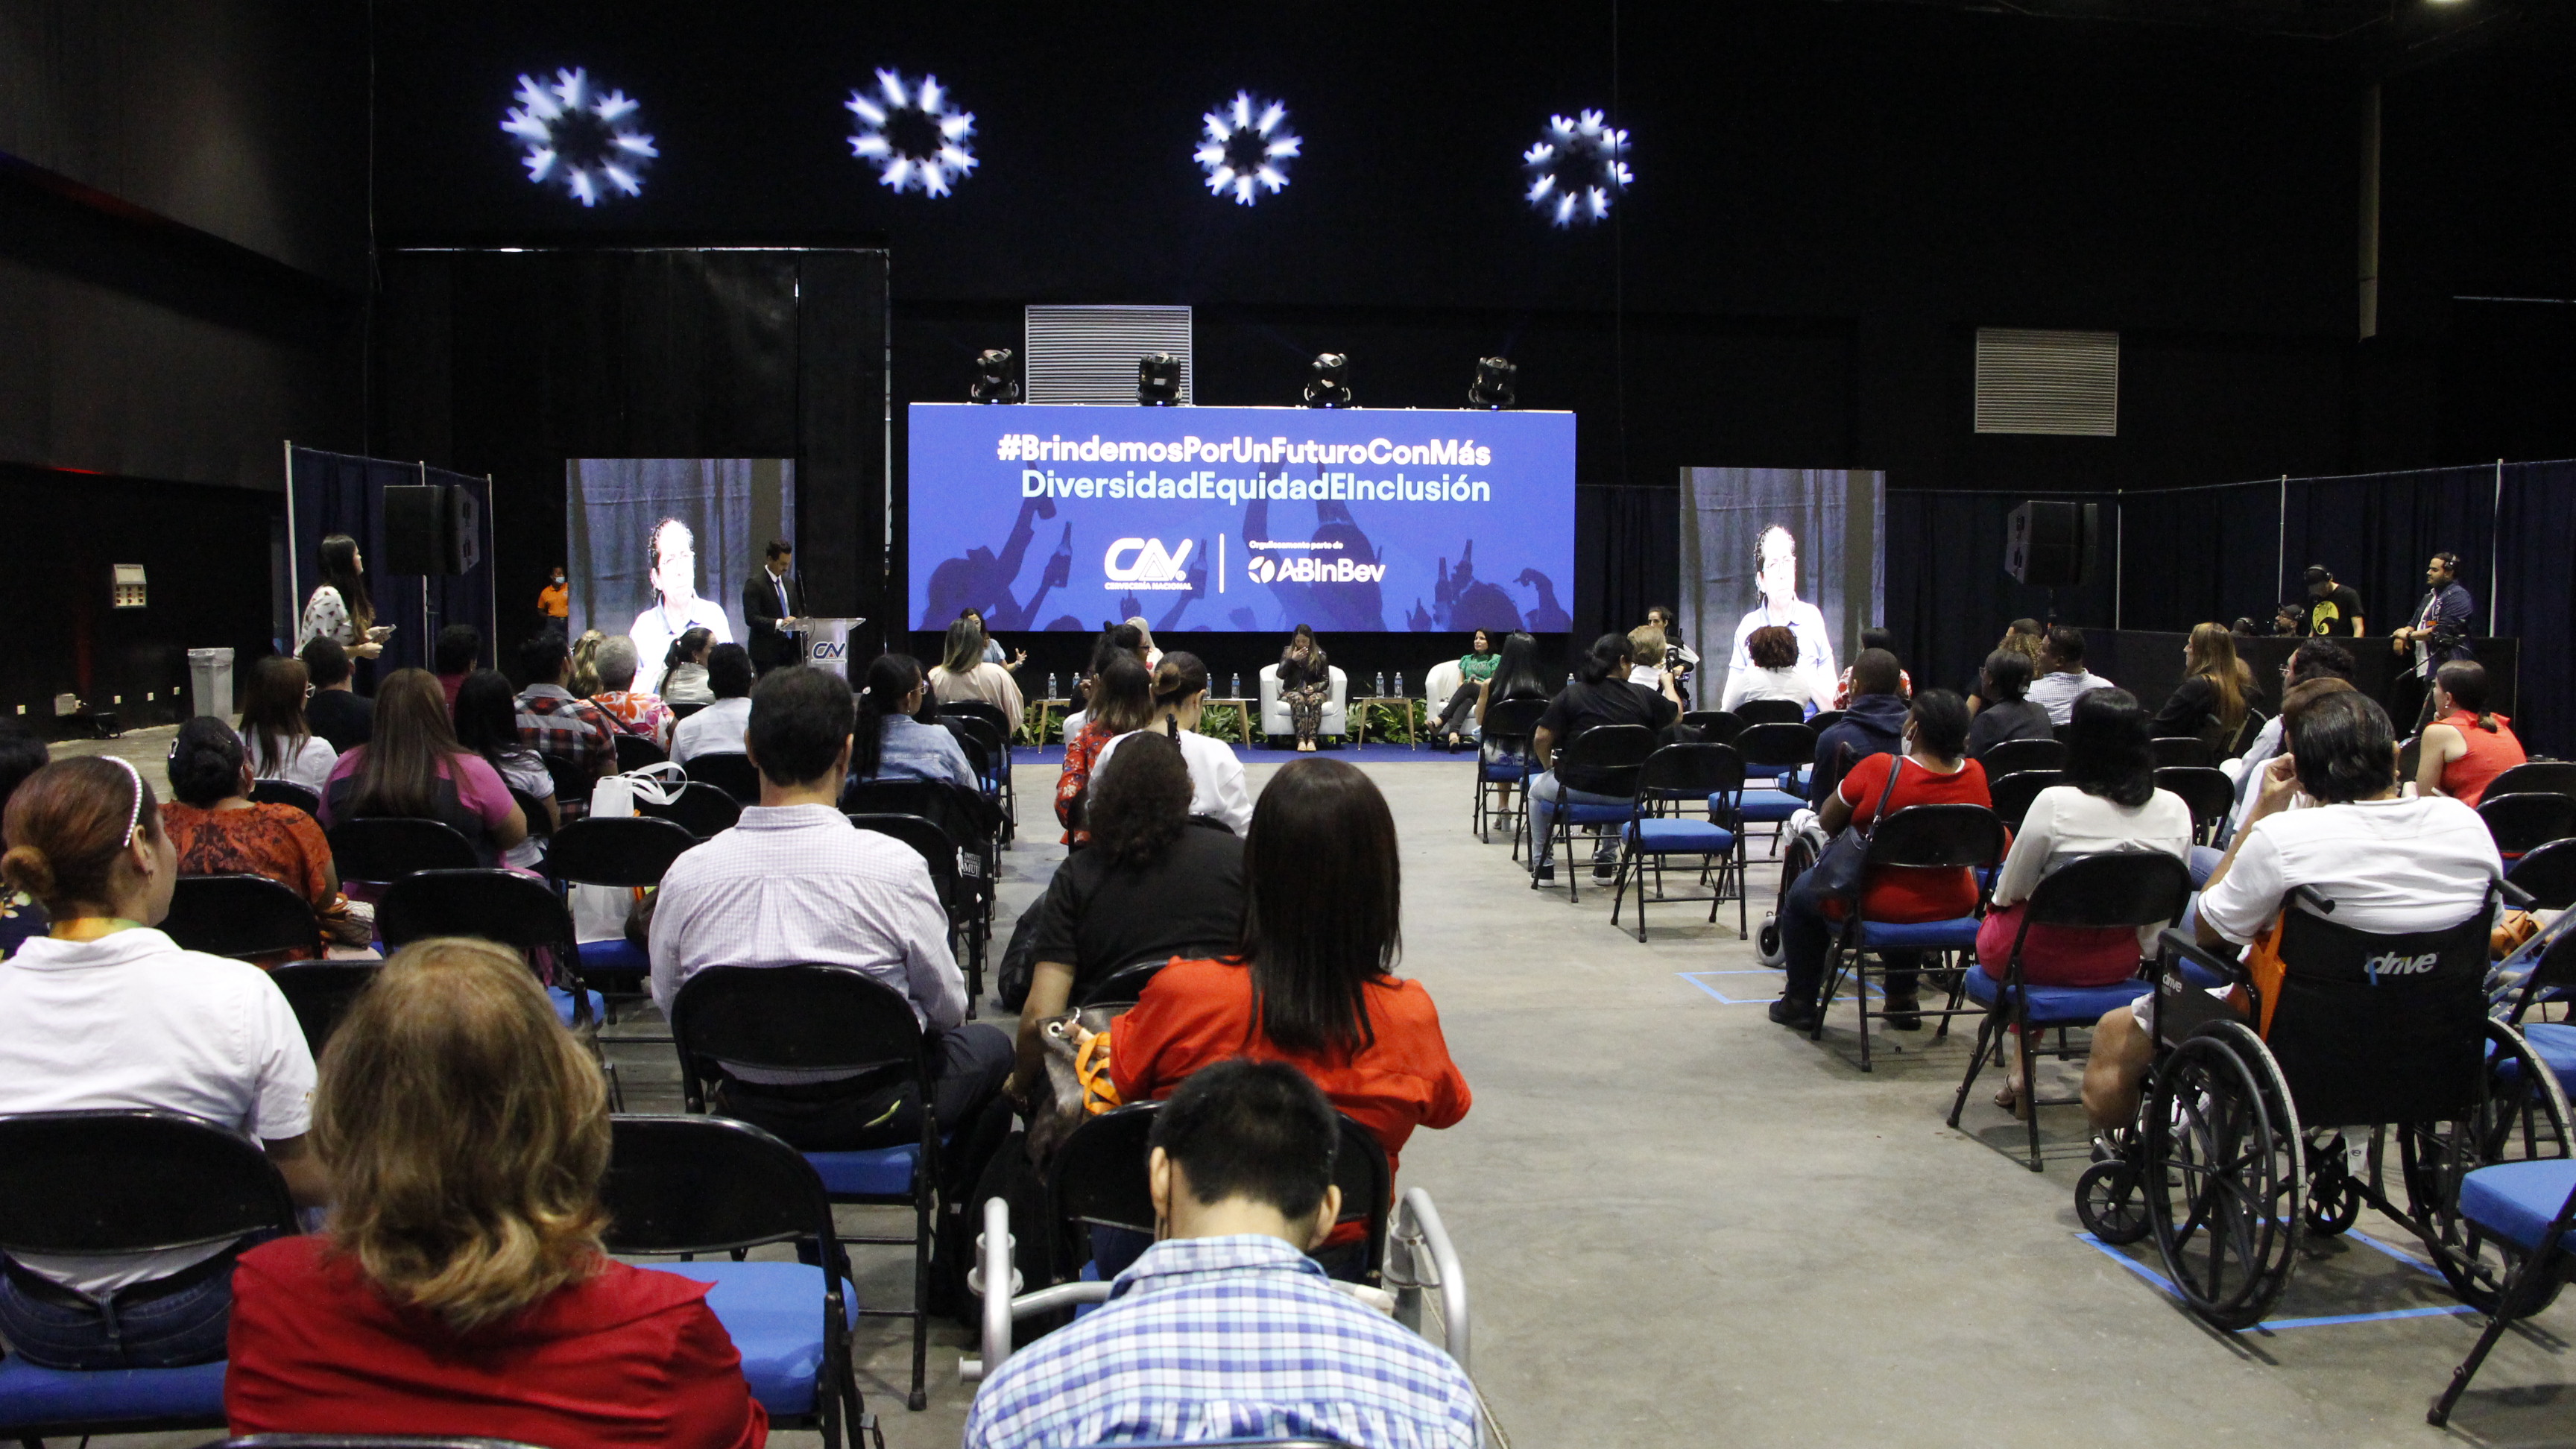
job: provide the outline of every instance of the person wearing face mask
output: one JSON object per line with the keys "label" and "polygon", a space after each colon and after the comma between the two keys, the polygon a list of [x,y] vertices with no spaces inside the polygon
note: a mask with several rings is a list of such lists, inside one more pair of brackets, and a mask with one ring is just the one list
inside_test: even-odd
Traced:
{"label": "person wearing face mask", "polygon": [[539,628],[551,627],[568,632],[569,598],[566,570],[561,564],[552,569],[549,582],[538,595]]}

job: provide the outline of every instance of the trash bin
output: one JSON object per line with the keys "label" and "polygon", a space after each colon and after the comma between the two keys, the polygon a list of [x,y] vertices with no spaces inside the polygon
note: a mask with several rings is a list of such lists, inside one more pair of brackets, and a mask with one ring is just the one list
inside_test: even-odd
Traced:
{"label": "trash bin", "polygon": [[229,720],[233,714],[233,648],[194,648],[187,651],[191,685],[192,714],[198,716],[210,715]]}

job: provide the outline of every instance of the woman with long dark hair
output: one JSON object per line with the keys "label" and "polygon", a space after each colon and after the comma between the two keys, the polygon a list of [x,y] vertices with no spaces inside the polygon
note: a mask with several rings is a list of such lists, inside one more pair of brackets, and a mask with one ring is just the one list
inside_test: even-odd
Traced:
{"label": "woman with long dark hair", "polygon": [[1208,687],[1208,669],[1199,657],[1183,650],[1165,653],[1153,673],[1152,698],[1148,722],[1137,731],[1113,736],[1102,744],[1091,766],[1095,777],[1105,768],[1124,742],[1134,734],[1159,734],[1174,743],[1184,760],[1193,789],[1189,813],[1222,825],[1229,832],[1240,836],[1248,827],[1253,809],[1242,763],[1227,744],[1198,731]]}
{"label": "woman with long dark hair", "polygon": [[1448,700],[1431,731],[1444,740],[1444,748],[1455,751],[1463,742],[1461,726],[1480,698],[1485,682],[1493,676],[1500,658],[1489,631],[1479,628],[1472,633],[1469,650],[1458,660],[1462,683]]}
{"label": "woman with long dark hair", "polygon": [[2446,795],[2476,807],[2497,775],[2528,760],[2527,754],[2506,716],[2489,710],[2490,683],[2484,666],[2470,659],[2444,662],[2434,674],[2432,716],[2421,736],[2417,782],[2420,795]]}
{"label": "woman with long dark hair", "polygon": [[364,948],[372,939],[371,912],[354,913],[340,889],[330,847],[315,818],[295,805],[260,803],[249,798],[253,775],[241,738],[218,718],[201,715],[182,726],[167,755],[166,770],[173,797],[161,812],[183,875],[248,874],[263,876],[286,885],[310,906],[322,929],[314,943],[257,959],[262,967],[316,957],[332,942]]}
{"label": "woman with long dark hair", "polygon": [[[2071,713],[2063,782],[2036,795],[1995,881],[1991,909],[1978,933],[1978,959],[1990,978],[2003,979],[2029,899],[2043,879],[2075,861],[2099,854],[2157,851],[2188,861],[2194,828],[2189,807],[2178,795],[2155,787],[2148,717],[2132,694],[2118,689],[2098,689],[2077,697]],[[2108,986],[2135,977],[2139,961],[2154,952],[2155,930],[2032,925],[2022,947],[2023,976],[2032,984],[2059,987]],[[1997,1105],[2020,1114],[2015,1069],[1995,1098]]]}
{"label": "woman with long dark hair", "polygon": [[1078,847],[1088,843],[1088,830],[1081,822],[1083,803],[1098,756],[1109,740],[1146,727],[1153,719],[1153,677],[1130,651],[1114,648],[1103,652],[1101,665],[1086,684],[1088,703],[1079,728],[1068,728],[1064,760],[1055,794],[1055,810],[1066,831],[1065,844]]}
{"label": "woman with long dark hair", "polygon": [[919,663],[907,655],[884,654],[871,663],[857,698],[850,778],[853,782],[913,779],[938,781],[980,793],[974,768],[954,736],[944,726],[923,724],[915,717],[921,710],[926,687]]}
{"label": "woman with long dark hair", "polygon": [[1331,696],[1331,678],[1328,658],[1309,625],[1298,623],[1277,667],[1279,694],[1288,709],[1299,752],[1314,752],[1322,713]]}
{"label": "woman with long dark hair", "polygon": [[[1531,747],[1542,772],[1529,782],[1532,875],[1539,882],[1554,880],[1553,825],[1561,803],[1626,805],[1630,798],[1625,785],[1598,768],[1577,764],[1557,769],[1556,752],[1590,729],[1610,725],[1640,725],[1659,732],[1679,718],[1679,701],[1669,676],[1658,673],[1659,689],[1631,682],[1632,646],[1626,633],[1604,633],[1577,664],[1574,681],[1557,693],[1535,728]],[[1608,882],[1615,872],[1616,835],[1604,833],[1597,844],[1593,867],[1595,877]]]}
{"label": "woman with long dark hair", "polygon": [[279,779],[320,792],[337,762],[339,753],[328,742],[312,734],[305,714],[310,675],[304,663],[296,657],[271,655],[253,662],[242,701],[239,731],[256,779]]}
{"label": "woman with long dark hair", "polygon": [[[1447,1128],[1462,1119],[1472,1103],[1470,1088],[1448,1052],[1429,993],[1418,983],[1392,975],[1401,953],[1401,884],[1397,832],[1385,798],[1362,771],[1342,761],[1294,761],[1277,771],[1256,806],[1242,861],[1248,891],[1241,938],[1232,957],[1172,961],[1113,1026],[1111,1077],[1123,1102],[1162,1099],[1199,1068],[1237,1056],[1290,1062],[1311,1077],[1338,1109],[1366,1126],[1386,1151],[1391,1170],[1416,1127]],[[1362,1232],[1354,1223],[1337,1230],[1318,1256],[1345,1271],[1365,1265],[1346,1261]]]}
{"label": "woman with long dark hair", "polygon": [[316,637],[327,637],[341,645],[353,660],[373,660],[381,654],[383,641],[392,634],[392,626],[377,624],[357,542],[347,534],[326,535],[319,547],[322,581],[310,594],[299,621],[297,649]]}
{"label": "woman with long dark hair", "polygon": [[2053,739],[2053,727],[2046,710],[2024,697],[2033,678],[2033,662],[2027,654],[2014,650],[1998,650],[1988,656],[1981,672],[1977,697],[1985,702],[1973,714],[1966,748],[1969,758],[1981,758],[1989,748],[2016,739]]}
{"label": "woman with long dark hair", "polygon": [[443,688],[427,670],[403,669],[390,674],[379,689],[370,741],[341,756],[324,791],[320,818],[326,827],[347,819],[382,816],[436,819],[460,831],[487,862],[497,863],[503,853],[527,839],[527,823],[500,775],[482,757],[466,750],[456,738]]}
{"label": "woman with long dark hair", "polygon": [[[561,816],[550,771],[541,756],[523,744],[517,722],[516,694],[508,678],[497,670],[481,669],[471,672],[458,688],[452,719],[459,744],[489,764],[508,788],[536,802],[545,815],[547,836],[560,826]],[[532,830],[529,837],[505,851],[504,864],[532,870],[543,860],[545,847]]]}
{"label": "woman with long dark hair", "polygon": [[1150,730],[1122,737],[1123,745],[1095,774],[1085,816],[1091,843],[1059,866],[1029,924],[1035,974],[1020,1017],[1017,1069],[1009,1091],[1024,1100],[1040,1073],[1040,1028],[1099,981],[1128,965],[1180,956],[1219,956],[1233,949],[1240,937],[1245,906],[1244,843],[1234,833],[1192,821],[1193,780],[1180,752],[1166,736]]}
{"label": "woman with long dark hair", "polygon": [[715,699],[706,666],[716,641],[711,631],[703,627],[691,627],[675,638],[664,656],[659,688],[655,691],[667,705],[699,708],[711,704]]}

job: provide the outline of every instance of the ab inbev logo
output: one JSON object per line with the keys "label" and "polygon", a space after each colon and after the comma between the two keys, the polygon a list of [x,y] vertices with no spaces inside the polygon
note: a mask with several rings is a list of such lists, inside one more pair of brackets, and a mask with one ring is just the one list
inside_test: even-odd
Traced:
{"label": "ab inbev logo", "polygon": [[1184,538],[1176,551],[1168,550],[1159,538],[1126,537],[1114,541],[1104,554],[1103,571],[1109,587],[1155,591],[1181,591],[1190,588],[1186,565],[1196,541]]}
{"label": "ab inbev logo", "polygon": [[1384,563],[1366,563],[1348,557],[1336,558],[1297,557],[1281,560],[1264,555],[1255,557],[1246,568],[1247,575],[1254,583],[1289,582],[1319,584],[1342,583],[1376,583],[1383,580],[1387,567]]}

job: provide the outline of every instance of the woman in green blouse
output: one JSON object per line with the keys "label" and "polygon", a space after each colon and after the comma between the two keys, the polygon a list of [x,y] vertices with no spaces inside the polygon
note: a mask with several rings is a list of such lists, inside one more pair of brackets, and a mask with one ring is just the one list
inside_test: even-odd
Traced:
{"label": "woman in green blouse", "polygon": [[1447,704],[1435,726],[1435,733],[1444,738],[1446,747],[1455,750],[1463,740],[1458,726],[1476,703],[1481,685],[1494,674],[1499,657],[1486,630],[1478,629],[1473,634],[1470,651],[1459,660],[1463,682]]}

